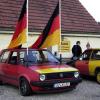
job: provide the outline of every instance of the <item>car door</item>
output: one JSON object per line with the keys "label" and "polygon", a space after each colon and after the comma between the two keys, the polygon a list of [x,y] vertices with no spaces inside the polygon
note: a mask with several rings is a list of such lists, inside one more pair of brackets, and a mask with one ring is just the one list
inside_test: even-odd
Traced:
{"label": "car door", "polygon": [[8,82],[12,84],[17,85],[18,83],[18,53],[15,51],[11,51],[8,61],[6,66],[5,73],[6,74],[8,78]]}
{"label": "car door", "polygon": [[92,51],[90,50],[86,50],[81,56],[79,59],[79,60],[76,61],[75,65],[78,70],[79,68],[80,73],[84,75],[89,75],[89,62],[90,56]]}
{"label": "car door", "polygon": [[100,49],[93,49],[93,50],[90,61],[89,66],[89,71],[91,76],[94,76],[95,74],[95,72],[96,68],[100,68]]}

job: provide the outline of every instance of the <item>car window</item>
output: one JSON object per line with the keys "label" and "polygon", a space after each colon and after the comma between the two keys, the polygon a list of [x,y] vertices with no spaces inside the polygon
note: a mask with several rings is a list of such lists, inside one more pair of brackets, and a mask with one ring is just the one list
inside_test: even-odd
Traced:
{"label": "car window", "polygon": [[19,58],[22,59],[25,57],[25,52],[23,51],[21,52],[19,52]]}
{"label": "car window", "polygon": [[100,50],[94,50],[92,54],[92,59],[95,59],[100,60]]}
{"label": "car window", "polygon": [[36,59],[36,55],[34,54],[37,54],[35,51],[31,53],[32,52],[28,52],[28,53],[27,55],[26,51],[24,51],[20,52],[19,56],[20,54],[20,59],[23,59],[25,61],[35,61]]}
{"label": "car window", "polygon": [[9,56],[10,52],[11,51],[7,51],[3,53],[2,53],[0,58],[0,62],[5,63],[7,60]]}
{"label": "car window", "polygon": [[39,55],[37,51],[32,51],[31,53],[29,50],[28,55],[26,51],[22,51],[20,52],[19,53],[19,63],[23,65],[30,65],[36,63],[37,63],[37,59],[39,59]]}
{"label": "car window", "polygon": [[19,64],[23,64],[22,65],[24,64],[25,53],[26,52],[23,51],[19,52]]}
{"label": "car window", "polygon": [[82,55],[82,57],[81,55],[82,60],[89,60],[90,59],[91,51],[85,51]]}
{"label": "car window", "polygon": [[59,63],[59,62],[50,52],[43,50],[45,51],[41,50],[36,50],[38,51],[34,50],[29,50],[28,53],[28,55],[26,51],[21,51],[19,54],[20,64],[27,65],[25,64],[30,65],[35,64],[48,63]]}
{"label": "car window", "polygon": [[10,55],[8,63],[11,64],[17,64],[17,52],[11,52],[11,55]]}
{"label": "car window", "polygon": [[45,55],[45,60],[49,62],[53,62],[51,63],[55,62],[58,62],[59,63],[57,59],[50,53],[46,52],[48,51],[43,51],[44,57]]}

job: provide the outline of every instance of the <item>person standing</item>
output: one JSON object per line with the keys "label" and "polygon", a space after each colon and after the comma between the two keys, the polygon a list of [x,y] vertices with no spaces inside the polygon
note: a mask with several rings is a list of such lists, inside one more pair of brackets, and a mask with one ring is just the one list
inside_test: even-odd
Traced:
{"label": "person standing", "polygon": [[91,43],[87,42],[86,47],[88,49],[90,49],[90,44]]}
{"label": "person standing", "polygon": [[77,44],[72,47],[72,51],[73,57],[72,58],[73,60],[77,60],[80,55],[81,55],[82,51],[80,44],[80,41],[78,41],[75,43]]}

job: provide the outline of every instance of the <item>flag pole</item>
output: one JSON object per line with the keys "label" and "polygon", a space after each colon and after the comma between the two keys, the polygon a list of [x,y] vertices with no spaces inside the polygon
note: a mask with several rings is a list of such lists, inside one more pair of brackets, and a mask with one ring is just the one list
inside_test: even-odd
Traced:
{"label": "flag pole", "polygon": [[61,0],[59,0],[59,18],[60,22],[59,20],[60,24],[60,60],[62,58],[61,51]]}
{"label": "flag pole", "polygon": [[59,20],[60,24],[60,46],[61,44],[61,0],[59,0],[59,18],[60,22]]}
{"label": "flag pole", "polygon": [[26,35],[27,41],[26,39],[27,45],[27,56],[28,54],[28,0],[27,0],[26,11],[26,22],[27,26],[26,31]]}

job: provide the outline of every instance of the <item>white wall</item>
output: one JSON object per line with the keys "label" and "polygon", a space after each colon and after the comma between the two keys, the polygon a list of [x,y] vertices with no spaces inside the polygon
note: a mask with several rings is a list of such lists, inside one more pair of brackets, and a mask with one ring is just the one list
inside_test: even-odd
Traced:
{"label": "white wall", "polygon": [[[3,49],[7,48],[11,40],[12,36],[12,34],[0,34],[0,50]],[[38,35],[29,35],[28,38],[28,46],[30,46],[35,42],[38,37]],[[23,47],[27,47],[27,46],[26,42],[23,46]]]}
{"label": "white wall", "polygon": [[0,32],[0,50],[3,49],[7,48],[11,39],[11,35],[5,34],[1,34]]}
{"label": "white wall", "polygon": [[[100,38],[98,37],[72,37],[68,36],[70,37],[67,36],[63,39],[67,40],[66,39],[70,41],[71,47],[70,45],[70,50],[71,51],[62,53],[62,55],[64,58],[68,58],[72,57],[72,53],[71,50],[72,46],[77,42],[75,41],[80,41],[81,43],[82,50],[83,52],[86,48],[87,41],[88,42],[89,42],[91,46],[91,48],[100,48]],[[7,47],[9,44],[12,37],[12,34],[0,34],[0,50],[3,49],[7,48]],[[37,34],[38,35],[32,34],[34,35],[29,35],[28,40],[28,46],[30,46],[35,42],[39,35]],[[58,46],[53,46],[52,49],[53,54],[56,50],[58,53]],[[27,44],[24,44],[23,47],[27,47]]]}

